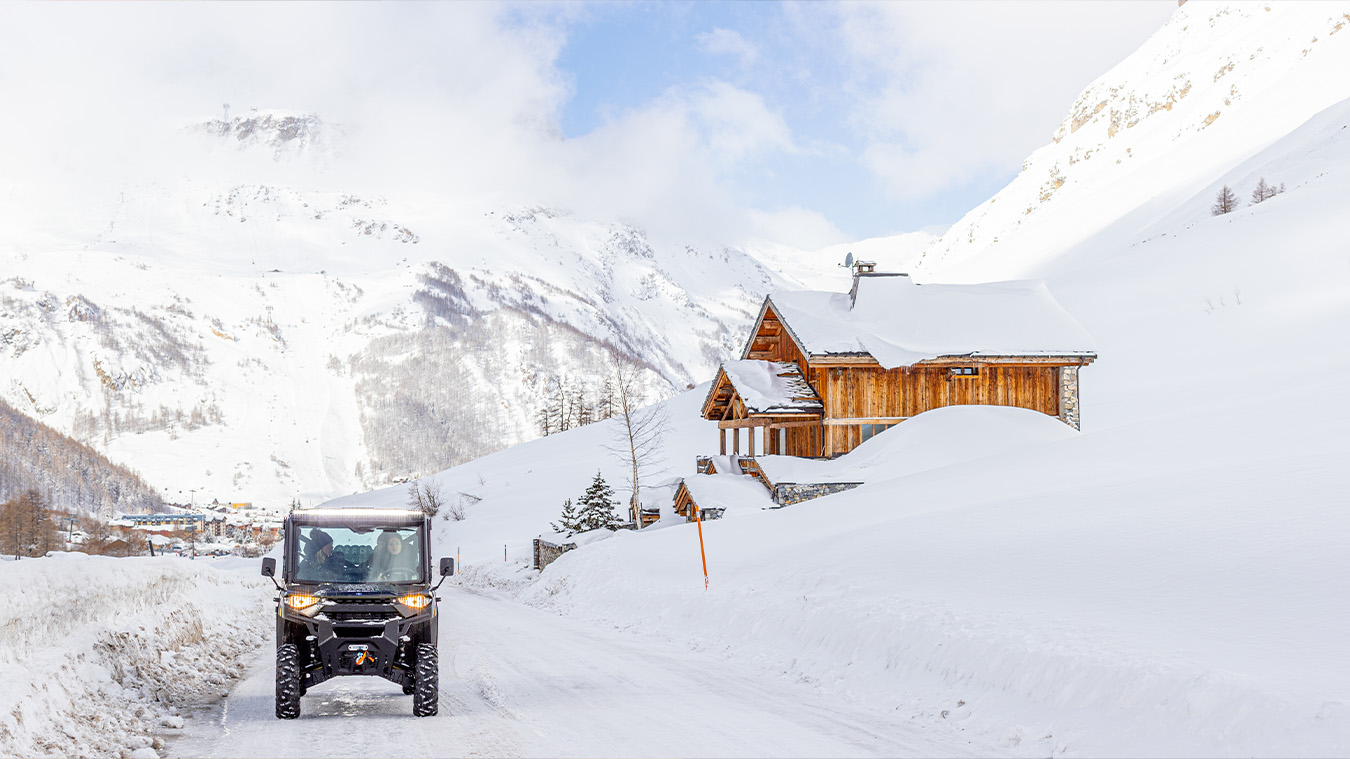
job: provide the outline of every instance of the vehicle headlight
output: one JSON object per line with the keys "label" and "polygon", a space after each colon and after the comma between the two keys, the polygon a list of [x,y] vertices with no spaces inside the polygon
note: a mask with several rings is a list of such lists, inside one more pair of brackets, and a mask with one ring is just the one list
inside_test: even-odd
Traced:
{"label": "vehicle headlight", "polygon": [[307,609],[319,603],[320,599],[315,596],[304,594],[288,594],[284,600],[287,606],[297,611]]}
{"label": "vehicle headlight", "polygon": [[430,596],[422,594],[412,594],[402,596],[397,599],[398,603],[413,609],[420,610],[425,608],[430,605],[431,601]]}

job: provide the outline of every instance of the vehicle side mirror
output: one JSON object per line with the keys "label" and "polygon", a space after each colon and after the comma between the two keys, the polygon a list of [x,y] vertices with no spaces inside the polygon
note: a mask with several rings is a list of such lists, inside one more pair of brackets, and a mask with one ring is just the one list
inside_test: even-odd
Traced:
{"label": "vehicle side mirror", "polygon": [[276,558],[268,557],[262,559],[261,575],[269,577],[274,577],[276,568]]}
{"label": "vehicle side mirror", "polygon": [[454,575],[454,558],[450,557],[443,557],[440,561],[440,575],[443,577]]}

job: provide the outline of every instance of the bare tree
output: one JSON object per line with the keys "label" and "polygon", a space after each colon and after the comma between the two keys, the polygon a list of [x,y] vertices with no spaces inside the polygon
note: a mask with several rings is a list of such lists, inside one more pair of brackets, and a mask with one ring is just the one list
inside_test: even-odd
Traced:
{"label": "bare tree", "polygon": [[446,510],[448,518],[454,521],[462,521],[466,519],[469,506],[480,501],[481,497],[460,491],[455,497],[449,500],[446,505]]}
{"label": "bare tree", "polygon": [[16,560],[26,554],[26,521],[23,516],[19,501],[16,497],[0,505],[0,549],[5,553],[12,554]]}
{"label": "bare tree", "polygon": [[1274,197],[1278,194],[1278,190],[1274,187],[1267,184],[1265,178],[1261,177],[1251,196],[1251,204],[1258,204]]}
{"label": "bare tree", "polygon": [[434,517],[444,503],[444,498],[439,483],[427,480],[419,480],[412,483],[409,488],[409,496],[408,505],[419,510],[428,516]]}
{"label": "bare tree", "polygon": [[1229,213],[1237,209],[1238,200],[1237,197],[1227,185],[1224,185],[1216,197],[1215,202],[1211,209],[1211,213],[1215,216]]}
{"label": "bare tree", "polygon": [[0,538],[5,553],[12,553],[17,560],[22,556],[37,557],[57,548],[58,536],[44,497],[36,490],[29,489],[0,506]]}
{"label": "bare tree", "polygon": [[612,367],[613,377],[615,416],[618,421],[614,441],[606,449],[624,461],[629,470],[628,483],[630,490],[629,508],[634,524],[641,525],[640,492],[644,476],[659,462],[661,445],[669,429],[669,418],[664,404],[655,404],[643,408],[639,383],[640,367],[634,363],[616,356]]}
{"label": "bare tree", "polygon": [[614,414],[615,403],[613,383],[612,379],[607,376],[602,383],[596,405],[595,414],[596,418],[601,420],[612,418]]}

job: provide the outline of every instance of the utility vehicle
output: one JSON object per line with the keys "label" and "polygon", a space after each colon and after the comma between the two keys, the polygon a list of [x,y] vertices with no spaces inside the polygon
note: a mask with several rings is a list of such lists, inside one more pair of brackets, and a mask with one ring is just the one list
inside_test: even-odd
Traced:
{"label": "utility vehicle", "polygon": [[454,558],[440,559],[440,582],[431,586],[430,518],[415,510],[370,508],[318,508],[293,511],[284,523],[281,583],[276,580],[277,559],[263,558],[262,573],[277,585],[276,717],[290,720],[300,716],[300,698],[312,687],[336,676],[379,676],[402,686],[404,694],[413,696],[413,714],[420,717],[436,715],[438,706],[437,621],[437,589],[454,570]]}

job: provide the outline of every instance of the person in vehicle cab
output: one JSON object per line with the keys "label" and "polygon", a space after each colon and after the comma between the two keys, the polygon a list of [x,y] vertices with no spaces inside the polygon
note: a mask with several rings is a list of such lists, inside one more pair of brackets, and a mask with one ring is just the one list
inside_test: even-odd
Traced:
{"label": "person in vehicle cab", "polygon": [[385,531],[379,537],[370,562],[370,579],[378,581],[412,580],[416,578],[417,570],[415,552],[406,548],[397,532]]}
{"label": "person in vehicle cab", "polygon": [[309,535],[309,541],[305,548],[306,555],[299,568],[299,577],[314,581],[326,581],[340,579],[350,571],[351,567],[340,552],[334,552],[333,538],[321,529],[313,529]]}

